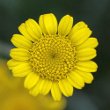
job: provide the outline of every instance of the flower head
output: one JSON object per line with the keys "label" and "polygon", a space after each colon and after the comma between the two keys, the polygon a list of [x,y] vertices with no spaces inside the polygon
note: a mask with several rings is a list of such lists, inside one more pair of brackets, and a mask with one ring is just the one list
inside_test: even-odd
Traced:
{"label": "flower head", "polygon": [[95,47],[97,47],[98,43],[97,39],[92,37],[90,37],[92,33],[92,32],[87,25],[82,21],[79,22],[73,26],[73,19],[74,18],[69,15],[65,15],[60,21],[58,25],[57,20],[54,14],[50,13],[51,14],[45,14],[40,16],[39,19],[39,24],[34,20],[33,19],[29,19],[23,23],[18,28],[21,34],[14,34],[11,40],[11,41],[14,45],[17,48],[11,49],[10,54],[10,55],[12,59],[8,61],[8,65],[9,69],[11,69],[14,76],[19,77],[25,77],[24,86],[29,89],[31,94],[35,96],[39,94],[47,95],[51,90],[52,97],[53,95],[54,100],[60,100],[63,92],[63,95],[67,96],[67,97],[72,95],[73,93],[73,87],[79,89],[83,88],[85,83],[91,83],[93,79],[91,72],[96,72],[97,70],[97,66],[95,62],[91,61],[96,55],[96,52]]}

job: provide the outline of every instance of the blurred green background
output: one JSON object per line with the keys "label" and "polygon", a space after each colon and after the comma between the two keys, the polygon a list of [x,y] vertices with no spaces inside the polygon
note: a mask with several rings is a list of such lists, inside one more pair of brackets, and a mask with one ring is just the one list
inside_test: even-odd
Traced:
{"label": "blurred green background", "polygon": [[28,18],[33,18],[37,20],[38,20],[39,15],[52,12],[53,13],[57,16],[58,20],[63,16],[66,14],[69,14],[74,17],[74,23],[76,23],[79,21],[85,21],[93,31],[93,36],[98,38],[99,44],[100,44],[97,49],[98,53],[97,58],[94,60],[98,63],[99,67],[98,72],[94,74],[95,79],[91,85],[86,85],[81,91],[77,90],[75,90],[75,92],[73,96],[69,98],[67,98],[68,102],[66,110],[110,110],[110,58],[110,49],[109,51],[110,43],[110,0],[0,0],[0,58],[4,58],[9,59],[9,51],[11,47],[12,49],[12,45],[10,41],[12,34],[17,33],[18,33],[17,27]]}

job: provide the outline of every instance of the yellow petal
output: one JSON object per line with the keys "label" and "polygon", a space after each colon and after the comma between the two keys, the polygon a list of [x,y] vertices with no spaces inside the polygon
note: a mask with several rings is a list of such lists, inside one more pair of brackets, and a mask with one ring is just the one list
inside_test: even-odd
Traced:
{"label": "yellow petal", "polygon": [[23,36],[19,34],[14,34],[11,40],[11,41],[14,45],[15,46],[20,48],[24,48],[27,49],[31,48],[32,43]]}
{"label": "yellow petal", "polygon": [[40,78],[39,79],[39,80],[35,86],[30,90],[30,94],[33,94],[31,95],[36,96],[41,93],[41,90],[44,86],[44,80]]}
{"label": "yellow petal", "polygon": [[44,34],[46,34],[53,35],[57,33],[57,20],[54,14],[50,13],[51,14],[45,14],[40,16],[39,21],[40,26]]}
{"label": "yellow petal", "polygon": [[78,89],[82,89],[83,88],[70,77],[68,76],[67,78],[70,84],[74,87]]}
{"label": "yellow petal", "polygon": [[78,74],[76,71],[71,72],[68,76],[68,80],[73,86],[74,87],[78,89],[82,89],[83,86],[84,88],[84,82],[83,78],[79,75]]}
{"label": "yellow petal", "polygon": [[80,29],[80,30],[76,32],[71,34],[71,36],[69,36],[70,39],[75,46],[79,45],[88,39],[88,36],[89,38],[92,33],[92,31],[88,28],[82,28],[84,29]]}
{"label": "yellow petal", "polygon": [[64,95],[68,97],[68,96],[72,96],[73,92],[73,88],[71,84],[69,83],[67,79],[64,79],[59,81],[59,86],[61,91]]}
{"label": "yellow petal", "polygon": [[45,94],[49,93],[50,89],[51,89],[52,83],[51,81],[42,79],[40,77],[40,79],[36,86],[39,90],[40,93],[44,95],[47,95]]}
{"label": "yellow petal", "polygon": [[22,23],[18,28],[18,29],[23,36],[27,39],[31,41],[35,41],[34,40],[28,32],[26,28],[26,24],[24,23]]}
{"label": "yellow petal", "polygon": [[34,96],[37,96],[38,95],[40,91],[38,90],[36,86],[30,90],[29,93]]}
{"label": "yellow petal", "polygon": [[86,49],[79,50],[76,55],[77,59],[77,60],[84,61],[92,59],[95,57],[96,57],[96,50],[91,48],[84,48]]}
{"label": "yellow petal", "polygon": [[61,92],[59,88],[59,86],[57,82],[54,82],[52,85],[51,92],[52,96],[55,101],[60,101],[62,96]]}
{"label": "yellow petal", "polygon": [[79,50],[85,48],[96,48],[98,45],[98,40],[95,38],[88,38],[85,42],[80,45],[76,47],[78,51]]}
{"label": "yellow petal", "polygon": [[75,27],[74,25],[69,35],[73,34],[80,30],[88,27],[87,24],[82,21],[78,22],[76,25],[75,23]]}
{"label": "yellow petal", "polygon": [[30,73],[29,74],[25,79],[24,83],[24,87],[29,89],[33,87],[38,81],[39,80],[39,76],[32,72]]}
{"label": "yellow petal", "polygon": [[16,66],[12,69],[12,72],[15,77],[23,77],[27,75],[28,75],[31,71],[32,73],[31,68],[29,64],[24,62],[25,63],[22,63]]}
{"label": "yellow petal", "polygon": [[37,23],[37,22],[32,19],[29,19],[25,22],[26,28],[28,32],[31,36],[33,39],[37,40],[38,39],[42,36],[42,32],[40,27]]}
{"label": "yellow petal", "polygon": [[44,95],[48,94],[50,92],[52,84],[52,82],[48,80],[43,80],[42,87],[40,89],[40,93]]}
{"label": "yellow petal", "polygon": [[39,91],[37,84],[36,86],[32,88],[29,92],[31,95],[36,96],[40,93],[40,89]]}
{"label": "yellow petal", "polygon": [[62,18],[60,21],[58,28],[58,34],[62,36],[64,36],[68,35],[72,28],[73,22],[73,18],[71,16],[67,15],[63,17]]}
{"label": "yellow petal", "polygon": [[13,59],[10,59],[7,63],[9,69],[11,69],[16,66],[22,63],[23,62],[19,62]]}
{"label": "yellow petal", "polygon": [[98,67],[96,63],[92,61],[86,61],[84,62],[77,62],[75,67],[79,70],[87,72],[96,72]]}
{"label": "yellow petal", "polygon": [[93,80],[94,79],[92,74],[88,72],[78,71],[77,69],[78,74],[83,78],[84,82],[90,84]]}
{"label": "yellow petal", "polygon": [[13,48],[12,50],[11,48],[10,55],[10,56],[14,59],[18,61],[25,61],[29,59],[29,54],[28,50],[21,48]]}

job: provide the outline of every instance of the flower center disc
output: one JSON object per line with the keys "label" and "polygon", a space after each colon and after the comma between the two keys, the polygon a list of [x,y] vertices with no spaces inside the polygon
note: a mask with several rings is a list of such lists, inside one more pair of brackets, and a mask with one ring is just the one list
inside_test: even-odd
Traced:
{"label": "flower center disc", "polygon": [[31,49],[30,50],[30,65],[32,66],[33,72],[34,72],[41,76],[40,77],[44,79],[48,79],[52,81],[58,81],[67,77],[68,73],[74,68],[75,60],[75,47],[74,47],[69,39],[53,36],[55,37],[46,36],[33,43],[33,45]]}

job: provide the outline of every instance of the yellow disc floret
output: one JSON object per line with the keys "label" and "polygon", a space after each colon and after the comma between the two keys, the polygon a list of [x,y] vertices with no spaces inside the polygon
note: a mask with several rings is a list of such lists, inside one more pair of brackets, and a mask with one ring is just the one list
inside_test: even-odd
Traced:
{"label": "yellow disc floret", "polygon": [[35,42],[30,50],[30,63],[32,67],[34,72],[40,75],[40,77],[48,79],[52,81],[58,81],[58,80],[66,78],[68,74],[72,70],[73,70],[75,62],[75,48],[72,44],[68,39],[62,38],[58,36],[57,37],[53,36],[54,37],[46,37],[48,36],[44,37]]}

